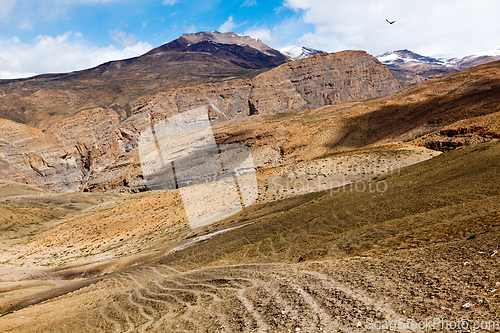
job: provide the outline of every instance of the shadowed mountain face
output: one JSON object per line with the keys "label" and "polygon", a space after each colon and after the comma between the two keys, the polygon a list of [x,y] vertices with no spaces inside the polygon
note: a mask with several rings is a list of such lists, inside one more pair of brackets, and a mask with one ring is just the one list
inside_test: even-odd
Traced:
{"label": "shadowed mountain face", "polygon": [[159,55],[165,52],[203,52],[211,54],[218,58],[240,67],[251,69],[270,68],[275,67],[287,62],[288,58],[280,52],[271,48],[260,41],[247,36],[241,36],[235,33],[220,33],[215,31],[213,32],[202,32],[194,34],[185,34],[178,39],[153,50],[145,54],[146,56],[155,55]]}
{"label": "shadowed mountain face", "polygon": [[238,77],[252,77],[268,68],[275,67],[286,62],[287,58],[279,52],[256,40],[232,34],[201,33],[193,35],[184,35],[180,38],[151,51],[142,56],[124,60],[109,62],[87,70],[62,74],[47,74],[28,79],[10,80],[0,80],[0,117],[44,129],[62,119],[70,117],[81,111],[99,107],[113,109],[122,120],[130,115],[130,104],[138,98],[153,93],[203,83],[221,81]]}

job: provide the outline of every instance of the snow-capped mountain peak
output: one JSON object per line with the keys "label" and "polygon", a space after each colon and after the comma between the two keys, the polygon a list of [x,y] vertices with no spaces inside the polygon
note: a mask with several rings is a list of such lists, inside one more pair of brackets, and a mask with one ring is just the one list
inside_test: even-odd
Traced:
{"label": "snow-capped mountain peak", "polygon": [[399,50],[385,53],[376,57],[379,61],[386,65],[391,64],[416,63],[426,64],[430,64],[444,66],[449,66],[454,65],[449,59],[439,58],[435,58],[421,55],[406,49],[404,50]]}
{"label": "snow-capped mountain peak", "polygon": [[307,58],[316,54],[321,54],[326,53],[323,51],[305,47],[291,46],[290,46],[282,48],[277,50],[279,51],[286,56],[292,61],[299,60]]}
{"label": "snow-capped mountain peak", "polygon": [[381,63],[387,66],[404,87],[424,81],[428,79],[439,77],[453,72],[462,70],[490,62],[500,60],[500,49],[494,51],[477,53],[461,58],[450,56],[441,55],[435,57],[423,56],[409,50],[401,50],[385,53],[376,57]]}

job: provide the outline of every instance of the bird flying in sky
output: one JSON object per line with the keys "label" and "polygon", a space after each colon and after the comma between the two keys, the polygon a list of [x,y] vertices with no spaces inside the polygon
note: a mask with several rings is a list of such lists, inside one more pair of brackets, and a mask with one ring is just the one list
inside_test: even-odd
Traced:
{"label": "bird flying in sky", "polygon": [[386,19],[387,22],[392,25],[393,24],[397,21],[392,21],[392,22]]}

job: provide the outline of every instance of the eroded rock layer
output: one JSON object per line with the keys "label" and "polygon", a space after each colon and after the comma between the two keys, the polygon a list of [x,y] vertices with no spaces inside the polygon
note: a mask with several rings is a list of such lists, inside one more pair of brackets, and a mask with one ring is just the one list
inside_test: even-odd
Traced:
{"label": "eroded rock layer", "polygon": [[[155,124],[174,115],[199,107],[205,107],[208,111],[209,118],[217,123],[255,115],[264,115],[315,108],[340,102],[385,96],[400,90],[400,85],[379,61],[362,51],[346,51],[338,53],[317,55],[310,58],[285,64],[261,74],[252,79],[234,79],[221,82],[182,88],[140,99],[132,105],[132,116],[121,122],[118,112],[109,108],[97,108],[81,112],[71,117],[59,121],[43,131],[30,126],[8,121],[2,122],[0,159],[3,166],[2,179],[21,181],[54,190],[70,191],[143,190],[147,189],[142,178],[138,150],[138,139],[143,132]],[[269,164],[266,156],[254,156],[260,167]]]}

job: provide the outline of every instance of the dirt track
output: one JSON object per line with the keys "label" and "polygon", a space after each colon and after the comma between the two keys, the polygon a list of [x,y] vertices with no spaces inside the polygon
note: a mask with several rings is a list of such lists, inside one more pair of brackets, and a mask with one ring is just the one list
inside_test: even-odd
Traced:
{"label": "dirt track", "polygon": [[7,332],[293,332],[366,332],[368,318],[378,321],[396,321],[401,318],[419,321],[428,318],[442,318],[447,320],[496,321],[500,319],[500,170],[498,166],[500,143],[489,143],[456,150],[402,170],[400,174],[384,177],[388,189],[382,194],[346,192],[316,194],[262,205],[259,210],[246,212],[249,224],[205,241],[189,240],[194,246],[170,253],[160,251],[144,260],[136,260],[116,275],[60,297],[15,312],[0,318],[0,327]]}
{"label": "dirt track", "polygon": [[[376,258],[362,257],[331,261],[327,260],[296,264],[261,264],[231,265],[184,272],[163,264],[139,267],[53,301],[50,308],[57,311],[49,318],[41,318],[32,332],[249,332],[362,332],[367,326],[367,319],[396,321],[401,318],[412,318],[416,320],[439,317],[448,319],[489,320],[498,318],[500,293],[492,290],[499,288],[500,264],[491,251],[500,241],[500,233],[481,236],[476,241],[468,240],[402,252],[394,257],[387,256]],[[36,309],[29,308],[22,311],[26,320],[35,319]],[[473,309],[463,308],[465,303],[471,303]],[[53,321],[60,316],[67,317],[62,321]],[[86,301],[87,296],[92,296],[93,302]],[[70,310],[66,306],[83,309]],[[107,295],[97,299],[96,295]],[[464,265],[464,258],[469,261]]]}

